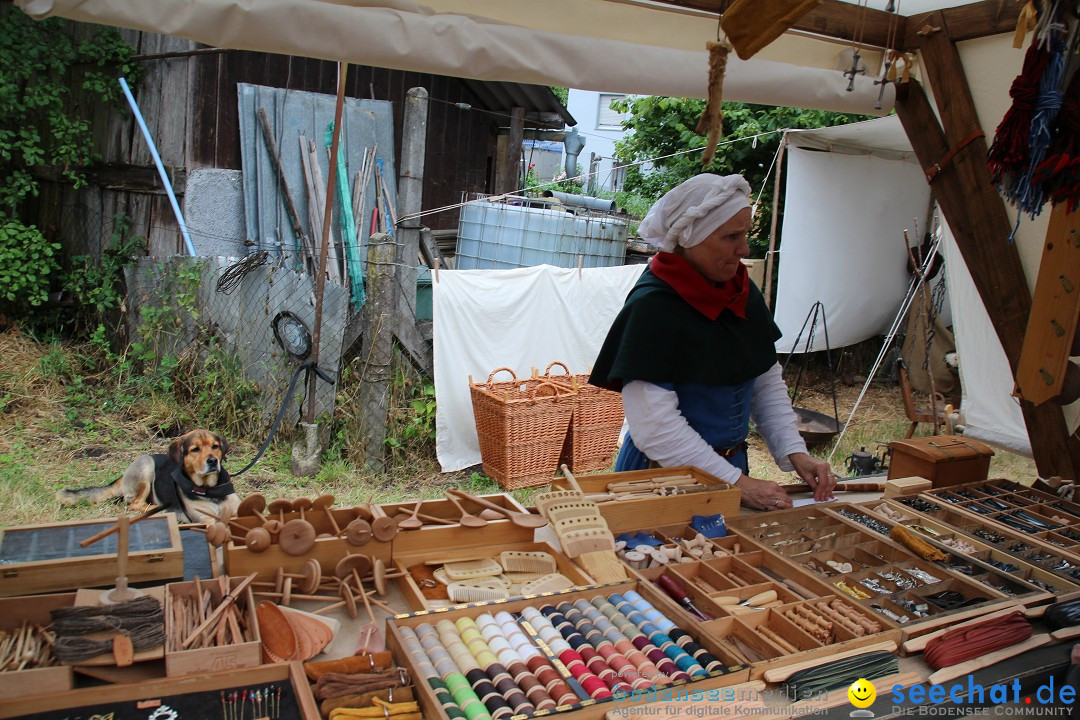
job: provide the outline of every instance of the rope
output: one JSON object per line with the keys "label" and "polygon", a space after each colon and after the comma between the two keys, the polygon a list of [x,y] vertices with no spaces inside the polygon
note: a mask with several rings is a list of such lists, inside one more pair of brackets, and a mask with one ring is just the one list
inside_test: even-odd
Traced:
{"label": "rope", "polygon": [[1006,616],[950,631],[929,641],[924,651],[924,658],[931,667],[936,670],[955,665],[1022,642],[1032,635],[1034,629],[1019,610]]}
{"label": "rope", "polygon": [[99,607],[85,606],[58,608],[51,611],[51,628],[57,636],[54,645],[54,654],[61,662],[74,663],[112,651],[113,640],[98,640],[81,636],[95,632],[119,632],[130,637],[134,651],[146,650],[163,644],[165,639],[163,610],[160,602],[154,597],[145,595],[124,602]]}

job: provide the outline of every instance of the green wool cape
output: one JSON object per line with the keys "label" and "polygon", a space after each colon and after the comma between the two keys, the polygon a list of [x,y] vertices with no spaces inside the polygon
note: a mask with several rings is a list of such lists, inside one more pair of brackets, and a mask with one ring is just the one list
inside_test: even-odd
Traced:
{"label": "green wool cape", "polygon": [[721,386],[739,384],[763,374],[776,362],[775,342],[782,336],[758,288],[751,282],[744,320],[725,309],[715,320],[711,320],[682,299],[673,287],[647,269],[627,297],[625,304],[613,323],[597,358],[590,379],[591,384],[619,391],[626,382],[637,380],[659,383],[698,383]]}

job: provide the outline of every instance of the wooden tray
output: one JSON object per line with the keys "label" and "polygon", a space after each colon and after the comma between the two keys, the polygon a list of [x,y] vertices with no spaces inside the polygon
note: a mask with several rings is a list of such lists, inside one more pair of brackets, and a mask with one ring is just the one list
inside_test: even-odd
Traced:
{"label": "wooden tray", "polygon": [[[7,527],[0,530],[0,596],[14,596],[97,587],[113,587],[117,574],[117,533],[113,534],[85,548],[80,547],[79,542],[114,524],[112,519],[87,520]],[[131,526],[127,570],[128,581],[133,584],[183,578],[182,546],[175,514],[163,513]]]}
{"label": "wooden tray", "polygon": [[[387,644],[401,664],[408,668],[412,674],[425,718],[448,720],[430,687],[424,682],[403,647],[399,627],[416,627],[419,623],[432,623],[445,619],[453,621],[460,617],[475,617],[481,613],[505,611],[515,614],[525,607],[576,601],[578,599],[636,590],[658,610],[678,626],[686,630],[711,653],[724,662],[735,664],[733,659],[713,643],[688,614],[663,595],[657,592],[647,584],[631,581],[592,588],[561,592],[497,603],[480,603],[456,607],[445,611],[423,611],[412,614],[397,616],[387,621]],[[599,720],[612,710],[635,707],[641,704],[643,695],[608,701],[586,701],[546,716],[562,720]],[[666,686],[657,690],[654,699],[663,699],[665,693],[702,691],[739,684],[748,680],[750,668],[741,667],[725,674],[715,674],[700,680],[676,686]]]}
{"label": "wooden tray", "polygon": [[426,610],[432,607],[413,578],[408,572],[408,568],[418,563],[441,560],[448,562],[456,558],[473,557],[484,551],[496,558],[501,551],[532,551],[547,552],[553,556],[558,567],[558,571],[579,586],[594,585],[593,579],[553,546],[545,542],[518,542],[516,543],[491,543],[485,546],[453,547],[449,549],[410,554],[395,554],[394,561],[397,570],[405,574],[397,580],[399,590],[412,610]]}
{"label": "wooden tray", "polygon": [[[196,712],[182,709],[183,696],[196,693],[209,694],[210,704],[217,707],[201,717],[212,718],[221,716],[220,692],[260,688],[276,685],[290,687],[295,699],[290,703],[282,696],[280,720],[322,720],[301,664],[293,662],[194,676],[164,678],[129,684],[94,687],[63,692],[56,692],[0,702],[0,718],[17,718],[30,714],[55,713],[42,716],[50,720],[68,717],[67,710],[74,711],[75,717],[108,717],[110,712],[119,715],[126,710],[129,717],[139,701],[152,698],[179,711],[181,717],[200,717]],[[148,716],[154,709],[139,710]]]}
{"label": "wooden tray", "polygon": [[[71,690],[73,686],[72,667],[64,665],[49,667],[0,672],[0,702],[13,698],[50,692],[60,692]],[[0,630],[17,630],[24,621],[43,626],[48,625],[51,621],[50,611],[56,608],[73,606],[75,599],[75,593],[10,597],[0,599]]]}
{"label": "wooden tray", "polygon": [[[611,531],[616,534],[634,530],[689,522],[694,515],[706,515],[723,514],[727,519],[739,515],[741,493],[739,489],[696,467],[690,466],[671,467],[582,476],[576,478],[584,493],[604,493],[610,483],[654,478],[673,475],[690,475],[701,484],[715,486],[716,490],[682,495],[658,496],[652,498],[598,503],[601,515],[605,518]],[[551,490],[571,490],[566,477],[556,477],[551,484]]]}

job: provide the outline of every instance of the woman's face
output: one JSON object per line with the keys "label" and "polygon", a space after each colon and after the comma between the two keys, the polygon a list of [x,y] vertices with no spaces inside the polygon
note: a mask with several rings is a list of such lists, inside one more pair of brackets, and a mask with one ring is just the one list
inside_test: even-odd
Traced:
{"label": "woman's face", "polygon": [[741,259],[749,255],[747,236],[751,226],[751,208],[744,208],[708,236],[705,240],[691,248],[678,247],[676,251],[684,257],[704,277],[714,283],[721,283],[732,279],[736,275]]}

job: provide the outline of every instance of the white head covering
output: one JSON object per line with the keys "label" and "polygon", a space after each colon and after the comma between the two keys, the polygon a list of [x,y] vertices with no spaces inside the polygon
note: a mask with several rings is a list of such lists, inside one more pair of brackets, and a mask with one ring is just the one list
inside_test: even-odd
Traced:
{"label": "white head covering", "polygon": [[750,206],[749,199],[751,188],[743,176],[737,174],[725,176],[710,174],[701,174],[687,180],[669,191],[654,204],[640,225],[638,231],[640,236],[663,251],[672,252],[676,246],[690,248],[700,243],[719,227],[733,217],[741,210]]}

